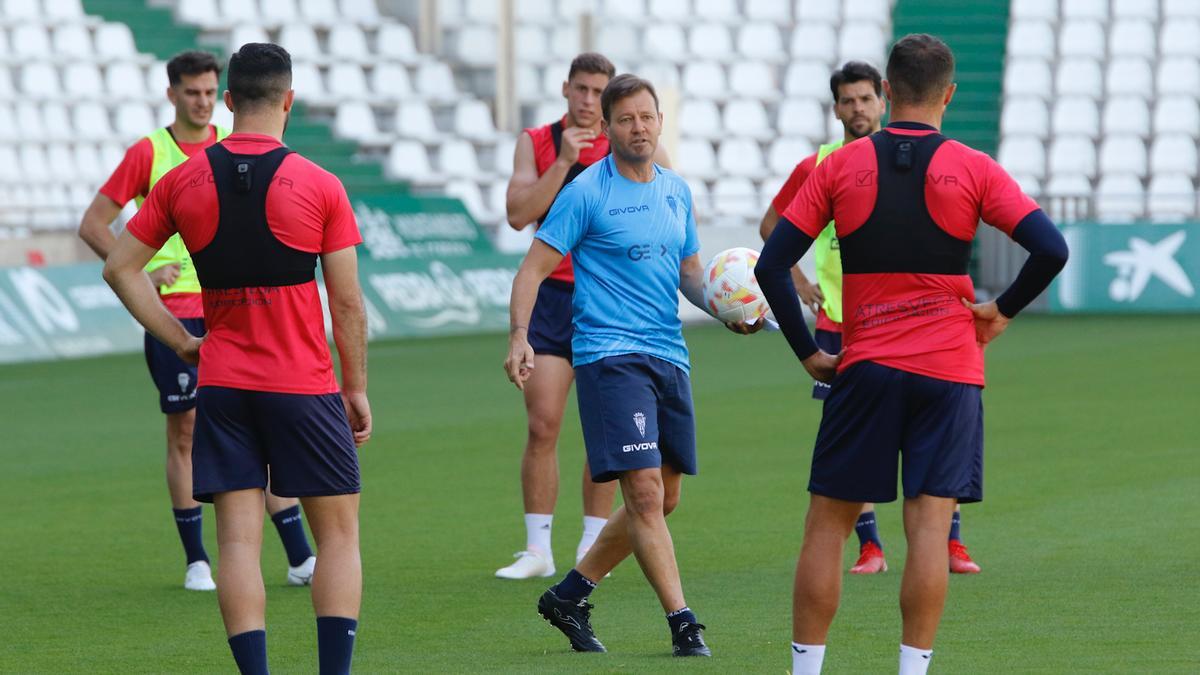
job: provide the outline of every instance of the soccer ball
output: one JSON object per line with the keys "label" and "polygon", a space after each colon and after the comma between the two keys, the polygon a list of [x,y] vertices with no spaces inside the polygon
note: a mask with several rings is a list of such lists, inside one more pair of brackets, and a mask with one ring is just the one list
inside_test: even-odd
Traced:
{"label": "soccer ball", "polygon": [[705,303],[712,314],[723,322],[753,322],[763,317],[770,310],[754,276],[754,269],[760,254],[752,249],[739,247],[725,250],[713,257],[704,270],[704,281],[703,292]]}

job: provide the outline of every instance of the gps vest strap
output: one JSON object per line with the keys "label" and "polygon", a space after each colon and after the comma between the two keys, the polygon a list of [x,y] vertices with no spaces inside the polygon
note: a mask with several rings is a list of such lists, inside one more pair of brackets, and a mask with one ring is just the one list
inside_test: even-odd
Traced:
{"label": "gps vest strap", "polygon": [[904,136],[882,131],[871,135],[877,158],[877,197],[872,212],[862,226],[840,240],[844,274],[893,273],[954,275],[967,275],[972,243],[954,237],[939,227],[928,211],[925,195],[927,171],[935,152],[948,139],[937,133],[920,136]]}
{"label": "gps vest strap", "polygon": [[[561,150],[562,137],[564,129],[563,122],[559,120],[550,125],[551,136],[556,158]],[[564,187],[588,167],[576,161],[569,169],[565,177],[556,194],[561,191]],[[548,210],[540,216],[537,221],[539,225],[543,223],[548,214]]]}
{"label": "gps vest strap", "polygon": [[[201,293],[201,286],[196,274],[192,259],[180,235],[176,233],[158,250],[145,267],[148,272],[170,264],[178,264],[180,268],[179,276],[174,284],[160,288],[160,294],[165,295],[180,293]],[[152,162],[147,195],[165,174],[185,161],[189,158],[180,148],[168,127],[161,127],[145,137],[152,145]],[[229,131],[218,126],[216,132],[218,142],[229,135]],[[134,201],[140,209],[145,197],[138,196]]]}
{"label": "gps vest strap", "polygon": [[267,192],[281,163],[291,151],[284,146],[260,155],[234,155],[224,145],[218,144],[206,149],[218,198],[219,221],[213,240],[193,257],[201,284],[206,289],[236,289],[252,287],[276,287],[302,284],[314,280],[317,254],[302,251],[289,247],[274,236],[267,222],[266,203]]}
{"label": "gps vest strap", "polygon": [[[818,285],[824,298],[822,309],[832,322],[842,323],[842,270],[840,250],[834,224],[831,220],[818,236],[813,245],[815,269]],[[819,148],[815,164],[819,164],[828,156],[843,146],[844,141],[840,140],[833,143],[823,144]]]}

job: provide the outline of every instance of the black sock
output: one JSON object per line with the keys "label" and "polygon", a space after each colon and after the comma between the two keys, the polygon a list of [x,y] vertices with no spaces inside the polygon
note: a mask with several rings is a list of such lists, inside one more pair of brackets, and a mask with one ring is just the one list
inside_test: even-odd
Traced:
{"label": "black sock", "polygon": [[198,561],[209,561],[204,548],[202,532],[202,506],[197,506],[189,509],[173,509],[174,517],[181,542],[185,550],[188,565]]}
{"label": "black sock", "polygon": [[960,512],[955,511],[952,517],[951,526],[949,536],[949,541],[961,541],[960,534],[960,520],[961,522]]}
{"label": "black sock", "polygon": [[358,623],[355,619],[340,617],[326,616],[316,618],[318,638],[319,675],[349,675]]}
{"label": "black sock", "polygon": [[266,630],[254,630],[241,633],[228,638],[228,642],[241,675],[268,675],[266,640]]}
{"label": "black sock", "polygon": [[303,525],[301,510],[299,505],[294,506],[280,511],[270,516],[273,522],[285,549],[290,566],[295,567],[305,562],[312,554]]}
{"label": "black sock", "polygon": [[666,615],[672,635],[677,634],[681,626],[685,624],[698,624],[697,618],[689,608],[685,607],[674,611]]}
{"label": "black sock", "polygon": [[595,588],[597,584],[583,576],[577,570],[573,569],[553,588],[555,594],[560,598],[574,602],[578,602],[588,597]]}
{"label": "black sock", "polygon": [[860,548],[868,542],[872,542],[882,550],[882,543],[879,537],[876,520],[876,515],[874,510],[860,514],[856,523],[855,530],[860,540]]}

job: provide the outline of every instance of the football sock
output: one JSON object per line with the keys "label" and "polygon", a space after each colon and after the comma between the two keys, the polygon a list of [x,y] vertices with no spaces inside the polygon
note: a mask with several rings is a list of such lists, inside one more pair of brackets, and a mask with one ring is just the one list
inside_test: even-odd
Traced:
{"label": "football sock", "polygon": [[320,675],[350,675],[351,665],[354,643],[358,624],[358,620],[342,617],[326,616],[317,618],[319,669]]}
{"label": "football sock", "polygon": [[900,648],[899,665],[899,675],[926,675],[932,655],[932,650],[924,650],[901,644]]}
{"label": "football sock", "polygon": [[583,532],[577,550],[581,551],[589,549],[595,542],[601,531],[607,522],[607,518],[602,518],[584,515],[583,518]]}
{"label": "football sock", "polygon": [[573,568],[553,589],[555,594],[560,598],[576,602],[587,598],[597,585],[595,582],[585,577]]}
{"label": "football sock", "polygon": [[178,533],[186,554],[188,564],[199,561],[209,561],[204,548],[202,533],[202,506],[197,506],[190,509],[172,509],[177,527]]}
{"label": "football sock", "polygon": [[241,633],[228,638],[228,642],[241,675],[265,675],[269,673],[267,663],[266,630],[254,630]]}
{"label": "football sock", "polygon": [[524,517],[527,531],[527,549],[536,549],[548,556],[552,555],[551,540],[552,514],[538,514],[526,513]]}
{"label": "football sock", "polygon": [[874,510],[860,514],[856,523],[855,530],[860,540],[860,548],[867,543],[872,542],[882,550],[883,547],[878,532],[875,513]]}
{"label": "football sock", "polygon": [[960,532],[960,523],[961,521],[960,512],[956,511],[952,515],[951,526],[949,536],[949,541],[961,541]]}
{"label": "football sock", "polygon": [[808,645],[792,642],[792,675],[820,675],[826,648],[826,645]]}
{"label": "football sock", "polygon": [[280,511],[270,516],[273,522],[285,549],[290,566],[295,567],[305,562],[312,554],[304,529],[301,510],[299,504]]}
{"label": "football sock", "polygon": [[666,616],[672,636],[676,634],[683,623],[694,624],[698,623],[696,616],[687,606],[669,613]]}

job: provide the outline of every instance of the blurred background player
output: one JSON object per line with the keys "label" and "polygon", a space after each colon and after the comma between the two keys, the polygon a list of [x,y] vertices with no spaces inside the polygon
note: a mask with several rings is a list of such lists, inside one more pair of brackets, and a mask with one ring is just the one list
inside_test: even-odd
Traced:
{"label": "blurred background player", "polygon": [[[571,307],[575,275],[568,255],[540,286],[529,327],[529,340],[535,351],[535,367],[523,390],[528,419],[528,436],[520,468],[527,535],[526,550],[516,554],[516,562],[495,572],[498,578],[513,579],[554,576],[556,570],[552,550],[552,523],[559,487],[557,444],[569,391],[573,380],[571,341],[572,337]],[[562,91],[568,110],[560,120],[537,128],[527,129],[519,135],[507,195],[507,224],[520,231],[532,223],[542,224],[557,194],[584,169],[609,154],[609,141],[601,128],[600,95],[616,72],[612,63],[600,53],[582,53],[572,60]],[[576,550],[576,561],[580,560],[594,542],[612,510],[616,484],[594,482],[585,463],[582,476],[583,532]],[[664,150],[658,149],[654,158],[660,165],[670,167]]]}
{"label": "blurred background player", "polygon": [[[887,106],[882,91],[882,76],[872,65],[859,61],[849,61],[832,74],[830,82],[834,114],[844,127],[844,138],[820,146],[818,151],[798,163],[767,209],[759,228],[763,242],[767,241],[779,220],[779,214],[788,206],[817,164],[846,144],[880,130]],[[832,221],[819,235],[813,246],[814,262],[817,284],[810,282],[797,264],[792,269],[792,278],[801,299],[817,317],[814,338],[818,346],[827,353],[838,354],[842,348],[842,276],[840,252],[834,226]],[[860,545],[860,556],[849,572],[855,574],[872,574],[886,571],[887,567],[873,505],[866,502],[855,526]],[[960,537],[960,514],[956,508],[949,537],[950,571],[956,573],[978,573],[981,569],[971,558]],[[822,401],[828,396],[830,385],[814,379],[812,397]]]}
{"label": "blurred background player", "polygon": [[[210,124],[216,99],[221,68],[213,54],[201,51],[185,51],[174,56],[166,65],[169,84],[166,94],[176,113],[172,124],[158,129],[133,144],[86,211],[79,228],[79,236],[105,261],[116,240],[109,227],[131,198],[140,206],[150,191],[167,172],[228,135],[228,130]],[[192,497],[192,444],[197,377],[196,367],[185,362],[147,331],[144,346],[147,364],[160,396],[160,408],[166,416],[167,450],[166,473],[176,524],[187,558],[184,588],[191,590],[211,590],[215,588],[202,536],[202,508]],[[158,250],[145,268],[168,310],[195,336],[205,335],[200,285],[190,256],[179,235],[174,235]],[[315,560],[307,540],[297,500],[277,497],[267,492],[265,503],[286,550],[289,565],[287,583],[299,586],[308,584],[312,577]]]}
{"label": "blurred background player", "polygon": [[[896,499],[897,470],[901,473],[908,552],[899,596],[903,622],[899,662],[900,675],[921,675],[927,670],[948,587],[947,537],[956,503],[982,500],[984,347],[1003,332],[1011,318],[1046,289],[1067,260],[1066,241],[1042,210],[993,159],[941,135],[938,130],[955,91],[953,54],[941,39],[919,33],[899,39],[890,52],[884,89],[893,109],[887,129],[845,147],[820,164],[784,212],[757,265],[757,277],[797,358],[814,378],[832,382],[815,444],[809,488],[811,499],[794,583],[793,675],[820,673],[827,635],[840,599],[842,548],[865,502],[887,502]],[[846,349],[838,357],[819,349],[808,332],[789,272],[833,218],[836,224],[844,272]],[[967,273],[972,245],[980,219],[1003,231],[1031,253],[1015,280],[994,302],[973,304],[974,285]]]}
{"label": "blurred background player", "polygon": [[[589,594],[608,572],[633,552],[665,611],[675,656],[710,656],[700,625],[684,599],[673,543],[665,519],[678,504],[682,475],[697,473],[694,418],[687,351],[678,314],[678,291],[703,310],[702,270],[690,188],[679,176],[654,164],[663,121],[651,83],[626,73],[610,81],[601,98],[602,114],[612,153],[562,189],[514,279],[510,307],[510,351],[504,365],[510,379],[521,389],[536,370],[536,348],[529,343],[530,321],[539,286],[569,253],[574,254],[577,284],[573,301],[573,363],[577,372],[580,416],[592,478],[601,482],[619,481],[624,501],[583,559],[538,601],[538,613],[567,636],[574,651],[605,652],[591,628]],[[753,332],[742,324],[731,324],[737,332]]]}
{"label": "blurred background player", "polygon": [[[266,673],[265,595],[260,567],[263,493],[267,486],[278,495],[301,498],[321,554],[311,579],[321,673],[349,673],[363,584],[357,531],[360,481],[356,447],[370,438],[371,420],[366,391],[366,331],[355,246],[362,241],[348,197],[338,179],[280,143],[294,100],[290,54],[275,44],[248,43],[231,58],[225,104],[235,113],[233,134],[167,173],[119,238],[105,266],[105,277],[139,322],[187,361],[204,360],[198,392],[193,465],[195,498],[215,504],[220,559],[218,597],[230,647],[241,673]],[[201,284],[209,334],[195,338],[161,306],[141,269],[159,248],[177,232],[191,252]],[[329,348],[314,271],[319,256],[343,378],[340,396]]]}

